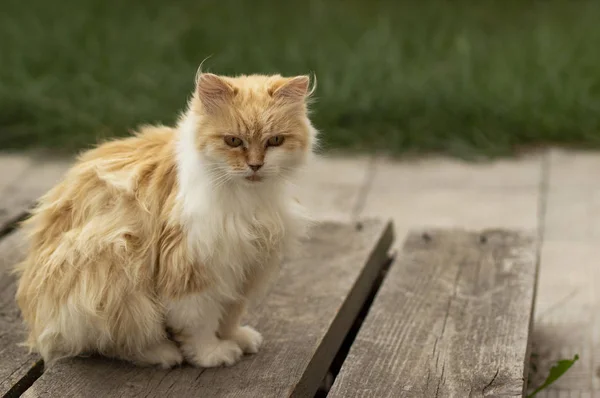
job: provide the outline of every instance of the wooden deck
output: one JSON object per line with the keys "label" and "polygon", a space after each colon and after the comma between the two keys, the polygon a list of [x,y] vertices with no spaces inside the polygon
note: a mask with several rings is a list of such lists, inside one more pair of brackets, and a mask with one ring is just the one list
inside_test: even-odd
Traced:
{"label": "wooden deck", "polygon": [[[530,374],[531,385],[540,385],[554,361],[580,355],[580,359],[571,370],[549,388],[535,396],[542,398],[586,398],[600,396],[600,326],[600,294],[596,293],[600,284],[600,178],[600,152],[550,150],[516,159],[476,164],[441,158],[399,161],[366,157],[352,162],[346,159],[340,160],[336,173],[347,166],[355,178],[353,191],[347,174],[342,177],[342,186],[349,197],[351,192],[353,200],[343,214],[316,201],[313,206],[324,217],[342,220],[368,216],[392,217],[397,235],[396,248],[411,228],[420,226],[443,227],[460,227],[473,229],[500,228],[536,230],[543,239],[536,303],[532,353],[536,363],[536,371]],[[318,181],[335,180],[335,175],[323,172],[318,175]],[[326,171],[328,162],[323,160],[323,167],[314,167]]]}
{"label": "wooden deck", "polygon": [[[400,396],[429,396],[429,386],[436,385],[437,396],[475,396],[518,395],[518,372],[526,372],[527,305],[532,299],[536,254],[534,237],[542,239],[532,347],[537,371],[530,375],[533,386],[542,381],[553,361],[579,354],[581,359],[560,381],[537,397],[592,397],[600,394],[598,326],[595,313],[600,303],[594,291],[599,279],[596,263],[600,249],[600,179],[594,170],[600,170],[600,155],[553,151],[516,160],[474,165],[439,158],[397,163],[377,158],[321,159],[306,174],[309,187],[301,196],[327,222],[309,244],[334,250],[287,265],[280,281],[297,282],[295,291],[276,287],[250,318],[265,334],[267,344],[262,352],[228,371],[203,371],[187,368],[149,374],[120,363],[104,360],[74,360],[43,373],[40,360],[14,344],[22,338],[18,314],[13,302],[14,283],[9,275],[0,276],[0,394],[6,396],[77,396],[189,396],[193,392],[208,396],[313,396],[333,360],[332,371],[338,374],[329,396],[383,396],[381,386],[369,387],[375,376],[356,383],[370,373],[356,371],[367,358],[361,352],[373,353],[384,344],[388,349],[381,362],[364,362],[389,385],[404,389]],[[1,155],[0,168],[0,269],[5,269],[21,256],[21,240],[12,227],[34,200],[58,179],[69,163],[14,155]],[[374,300],[368,296],[370,289],[378,286],[378,271],[386,266],[385,246],[391,244],[399,253]],[[435,254],[412,243],[422,232],[405,239],[412,230],[425,231],[446,249]],[[373,217],[393,219],[397,237],[394,244],[385,223],[366,224],[365,230],[356,231],[356,220]],[[483,248],[467,237],[482,236],[488,228],[504,229]],[[330,274],[318,274],[330,268],[345,281],[326,294]],[[479,349],[480,355],[455,358],[456,350],[468,343]],[[501,329],[503,338],[487,340],[475,331]],[[512,239],[512,247],[521,247],[521,257],[502,250],[504,239]],[[499,278],[506,257],[512,265],[509,279]],[[301,301],[310,311],[289,312],[288,306]],[[477,268],[477,279],[469,271],[455,280],[457,269]],[[344,248],[336,237],[350,237],[354,245]],[[440,328],[438,319],[449,319],[453,328]],[[419,332],[431,329],[430,338],[419,338]],[[357,323],[363,325],[351,346]],[[459,248],[465,257],[449,256]],[[285,339],[296,344],[289,350]],[[489,377],[489,368],[499,371]],[[298,269],[312,270],[300,275]],[[514,323],[517,329],[505,328]]]}
{"label": "wooden deck", "polygon": [[525,388],[533,299],[537,274],[537,242],[534,236],[494,230],[475,233],[458,230],[436,230],[410,234],[397,261],[392,266],[377,295],[328,396],[332,398],[359,397],[459,397],[488,396],[521,397]]}

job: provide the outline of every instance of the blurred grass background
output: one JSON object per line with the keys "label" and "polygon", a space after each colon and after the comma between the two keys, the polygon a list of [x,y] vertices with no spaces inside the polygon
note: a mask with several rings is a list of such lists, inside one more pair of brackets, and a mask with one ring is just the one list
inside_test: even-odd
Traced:
{"label": "blurred grass background", "polygon": [[600,2],[593,0],[418,1],[316,0],[282,2],[278,1],[128,0],[3,0],[0,15],[0,149],[43,147],[70,150],[86,147],[104,137],[125,134],[140,123],[157,122],[172,123],[186,103],[199,62],[211,55],[204,67],[217,74],[280,73],[288,75],[315,72],[318,78],[317,101],[314,106],[314,123],[322,131],[326,148],[403,153],[441,152],[460,156],[509,154],[522,148],[550,144],[600,147]]}

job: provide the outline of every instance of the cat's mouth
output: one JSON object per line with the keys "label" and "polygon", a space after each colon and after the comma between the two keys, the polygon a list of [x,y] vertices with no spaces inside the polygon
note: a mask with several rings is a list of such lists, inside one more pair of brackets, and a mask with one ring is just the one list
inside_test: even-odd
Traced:
{"label": "cat's mouth", "polygon": [[246,176],[245,179],[252,182],[257,182],[262,181],[262,177],[258,176],[260,175],[252,174],[254,175]]}

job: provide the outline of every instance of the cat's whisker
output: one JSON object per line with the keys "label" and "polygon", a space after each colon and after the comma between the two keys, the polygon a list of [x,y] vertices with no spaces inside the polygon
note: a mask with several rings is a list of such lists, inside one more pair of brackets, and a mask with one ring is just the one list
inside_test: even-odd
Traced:
{"label": "cat's whisker", "polygon": [[231,179],[229,175],[227,174],[223,174],[214,179],[210,180],[210,184],[215,188],[220,186],[224,184],[230,180]]}
{"label": "cat's whisker", "polygon": [[286,183],[292,186],[293,187],[298,187],[298,186],[297,182],[290,178],[283,176],[279,177]]}
{"label": "cat's whisker", "polygon": [[217,189],[223,186],[227,183],[233,179],[228,175],[226,175],[225,178],[222,179],[214,185],[214,188]]}

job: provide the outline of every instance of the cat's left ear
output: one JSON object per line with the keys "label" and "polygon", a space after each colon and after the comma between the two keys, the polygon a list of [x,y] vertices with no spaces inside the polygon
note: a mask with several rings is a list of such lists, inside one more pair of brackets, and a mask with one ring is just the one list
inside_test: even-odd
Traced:
{"label": "cat's left ear", "polygon": [[233,98],[237,92],[236,88],[234,87],[225,79],[217,75],[209,73],[201,73],[197,78],[197,85],[196,90],[199,98],[206,110],[210,112],[213,112]]}
{"label": "cat's left ear", "polygon": [[310,90],[310,76],[302,75],[291,78],[279,80],[272,85],[269,91],[273,98],[298,102],[304,101],[309,97],[313,90]]}

